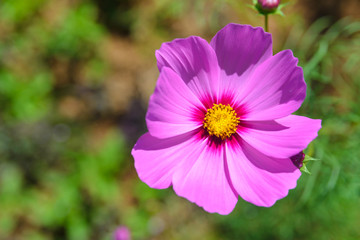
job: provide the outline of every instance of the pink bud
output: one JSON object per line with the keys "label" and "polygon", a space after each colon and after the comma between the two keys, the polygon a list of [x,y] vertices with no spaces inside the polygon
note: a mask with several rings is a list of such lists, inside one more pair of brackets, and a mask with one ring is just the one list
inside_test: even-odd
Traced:
{"label": "pink bud", "polygon": [[303,161],[305,157],[305,154],[302,152],[299,153],[291,157],[290,158],[295,166],[299,168],[300,169],[303,165]]}
{"label": "pink bud", "polygon": [[279,6],[280,0],[258,0],[258,4],[261,9],[266,10],[271,10],[275,9]]}
{"label": "pink bud", "polygon": [[114,240],[131,240],[131,237],[129,229],[125,226],[121,226],[117,228],[114,234]]}

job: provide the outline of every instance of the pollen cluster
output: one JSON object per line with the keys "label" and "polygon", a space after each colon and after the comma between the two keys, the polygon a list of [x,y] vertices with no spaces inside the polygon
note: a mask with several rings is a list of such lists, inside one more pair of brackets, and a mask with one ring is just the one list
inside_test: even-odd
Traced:
{"label": "pollen cluster", "polygon": [[240,122],[240,118],[237,115],[234,109],[229,105],[218,104],[214,104],[213,107],[208,109],[203,122],[203,126],[211,136],[213,135],[223,140],[235,133]]}

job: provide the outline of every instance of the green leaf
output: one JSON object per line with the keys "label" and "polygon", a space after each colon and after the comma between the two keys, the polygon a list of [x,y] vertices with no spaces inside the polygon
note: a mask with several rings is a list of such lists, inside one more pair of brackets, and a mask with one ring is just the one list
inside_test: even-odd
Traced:
{"label": "green leaf", "polygon": [[305,157],[303,161],[303,163],[306,163],[310,161],[319,161],[320,159],[313,158],[308,155],[305,155]]}
{"label": "green leaf", "polygon": [[304,165],[300,168],[301,171],[306,173],[310,175],[311,175],[311,172],[307,169],[306,164],[302,164]]}
{"label": "green leaf", "polygon": [[308,169],[306,165],[307,165],[309,161],[318,161],[321,159],[317,159],[309,156],[310,155],[305,155],[305,157],[303,161],[303,166],[299,169],[303,172],[308,173],[306,174],[311,174],[311,173]]}

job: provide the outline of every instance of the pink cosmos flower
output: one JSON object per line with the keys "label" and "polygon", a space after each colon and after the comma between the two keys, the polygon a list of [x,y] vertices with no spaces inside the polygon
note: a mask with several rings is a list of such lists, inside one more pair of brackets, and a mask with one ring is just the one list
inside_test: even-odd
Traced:
{"label": "pink cosmos flower", "polygon": [[114,240],[131,240],[131,235],[129,229],[125,226],[122,226],[118,227],[114,233]]}
{"label": "pink cosmos flower", "polygon": [[132,151],[137,172],[141,180],[153,188],[162,189],[172,185],[177,194],[202,207],[207,211],[222,214],[228,214],[234,209],[239,195],[245,200],[259,206],[271,206],[278,200],[286,196],[289,190],[295,187],[297,180],[301,174],[290,158],[303,150],[316,137],[322,121],[291,114],[301,106],[306,94],[306,85],[303,78],[302,68],[297,66],[297,60],[289,49],[273,55],[271,34],[264,32],[262,28],[255,28],[245,25],[229,24],[217,33],[210,43],[199,37],[194,36],[165,43],[155,52],[160,74],[154,93],[150,98],[146,121],[149,132],[140,137]]}

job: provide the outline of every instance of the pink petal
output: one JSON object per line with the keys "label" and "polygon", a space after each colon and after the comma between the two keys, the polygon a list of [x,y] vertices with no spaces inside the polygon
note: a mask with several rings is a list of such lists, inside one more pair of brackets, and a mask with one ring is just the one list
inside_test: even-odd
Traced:
{"label": "pink petal", "polygon": [[206,110],[204,106],[194,94],[174,71],[167,67],[163,67],[161,72],[154,92],[150,99],[146,120],[149,131],[152,136],[160,138],[167,138],[182,134],[193,130],[202,126],[203,116]]}
{"label": "pink petal", "polygon": [[296,187],[296,183],[301,174],[300,170],[295,167],[289,158],[283,159],[269,157],[261,153],[239,138],[233,141],[226,142],[226,159],[232,184],[239,195],[245,200],[259,206],[270,207],[278,200],[286,196],[289,190]]}
{"label": "pink petal", "polygon": [[212,213],[216,212],[220,214],[229,214],[235,207],[237,200],[237,195],[229,183],[224,160],[224,151],[223,146],[212,146],[205,140],[192,147],[202,149],[201,155],[197,157],[192,157],[185,160],[178,168],[173,177],[173,188],[177,194],[202,207],[207,211]]}
{"label": "pink petal", "polygon": [[257,66],[272,55],[272,43],[271,34],[264,32],[262,28],[254,28],[248,25],[228,24],[215,35],[210,44],[214,49],[216,53],[221,71],[220,73],[221,85],[221,95],[230,95],[235,91],[240,88],[242,84],[246,81],[248,77],[255,68]]}
{"label": "pink petal", "polygon": [[164,66],[168,67],[174,70],[195,94],[197,96],[202,100],[212,102],[217,95],[219,84],[219,72],[217,60],[214,50],[210,46],[207,41],[199,37],[194,36],[184,39],[177,39],[171,42],[163,43],[160,49],[155,52],[159,69],[161,72]]}
{"label": "pink petal", "polygon": [[131,234],[129,229],[125,226],[121,226],[117,228],[114,234],[114,240],[131,240]]}
{"label": "pink petal", "polygon": [[199,154],[200,154],[201,150],[193,146],[196,139],[194,137],[194,133],[189,133],[166,139],[159,139],[152,136],[148,133],[141,136],[131,151],[135,161],[135,167],[140,179],[151,187],[159,189],[168,188],[171,184],[172,176],[178,165],[187,158],[192,158],[196,159]]}
{"label": "pink petal", "polygon": [[241,121],[242,128],[238,130],[239,135],[248,143],[261,152],[271,157],[286,158],[294,155],[305,149],[310,142],[317,137],[317,133],[321,127],[321,120],[294,115],[292,115],[279,119],[268,121]]}
{"label": "pink petal", "polygon": [[295,58],[290,50],[285,50],[268,59],[259,66],[256,69],[252,75],[239,92],[237,101],[246,106],[248,113],[242,118],[249,120],[269,120],[284,117],[296,111],[301,105],[306,95],[306,85],[304,80],[302,68],[297,66],[297,58]]}

